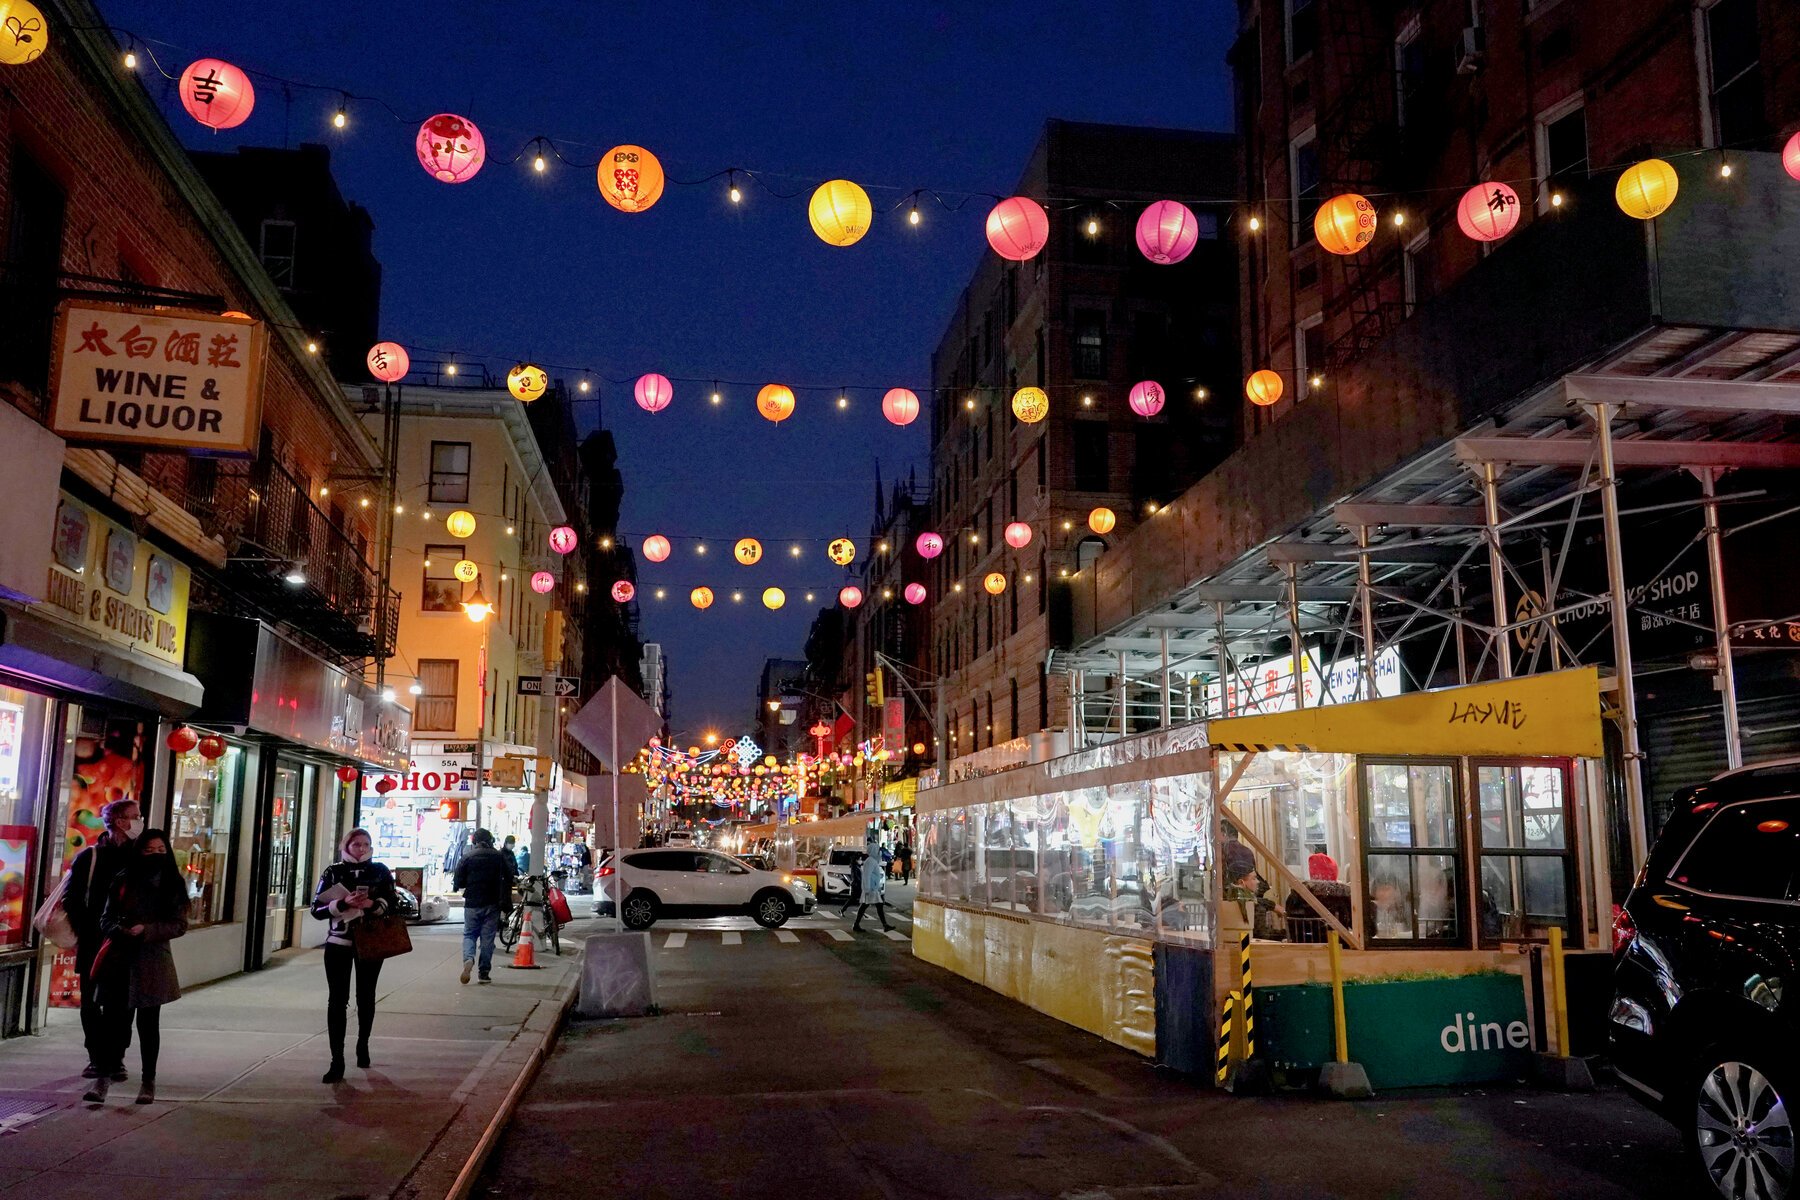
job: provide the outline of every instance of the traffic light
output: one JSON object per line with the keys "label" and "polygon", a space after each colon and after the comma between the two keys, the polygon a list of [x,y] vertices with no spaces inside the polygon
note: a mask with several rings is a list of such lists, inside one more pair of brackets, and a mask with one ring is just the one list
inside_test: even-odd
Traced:
{"label": "traffic light", "polygon": [[445,799],[440,802],[439,809],[439,814],[442,819],[449,821],[459,821],[463,820],[462,811],[462,801],[458,799]]}
{"label": "traffic light", "polygon": [[868,704],[877,709],[881,708],[884,702],[884,683],[881,669],[878,667],[866,675],[866,695]]}
{"label": "traffic light", "polygon": [[545,614],[543,636],[543,655],[547,673],[554,673],[560,666],[563,655],[564,629],[564,614],[559,610],[553,610]]}

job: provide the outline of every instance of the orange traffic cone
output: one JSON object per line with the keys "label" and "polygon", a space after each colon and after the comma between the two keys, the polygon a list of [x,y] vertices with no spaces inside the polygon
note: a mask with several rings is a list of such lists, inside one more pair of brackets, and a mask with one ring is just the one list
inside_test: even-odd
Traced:
{"label": "orange traffic cone", "polygon": [[521,931],[512,962],[507,966],[512,969],[542,969],[536,964],[532,932],[532,922],[528,911],[521,920]]}

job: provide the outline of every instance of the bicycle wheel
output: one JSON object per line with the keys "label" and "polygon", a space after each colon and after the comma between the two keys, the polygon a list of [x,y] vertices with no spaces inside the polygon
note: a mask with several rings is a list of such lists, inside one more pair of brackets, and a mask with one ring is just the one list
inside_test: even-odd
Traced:
{"label": "bicycle wheel", "polygon": [[502,918],[498,932],[498,940],[502,947],[510,951],[515,947],[519,939],[520,927],[520,919],[523,911],[522,906],[515,906],[508,915]]}

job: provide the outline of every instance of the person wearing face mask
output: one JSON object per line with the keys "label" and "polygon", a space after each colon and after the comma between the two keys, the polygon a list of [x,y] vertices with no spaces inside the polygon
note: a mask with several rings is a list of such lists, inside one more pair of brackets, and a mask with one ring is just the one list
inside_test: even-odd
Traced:
{"label": "person wearing face mask", "polygon": [[103,1017],[98,982],[90,968],[104,940],[101,919],[108,887],[124,864],[127,847],[143,828],[138,801],[124,798],[107,804],[100,811],[103,828],[100,838],[77,854],[71,865],[69,883],[64,895],[64,908],[77,937],[76,968],[80,986],[80,1016],[89,1063],[82,1072],[83,1078],[109,1076],[112,1083],[126,1080],[121,1056],[129,1046],[129,1028],[124,1043],[117,1046],[118,1062],[113,1061],[112,1036]]}
{"label": "person wearing face mask", "polygon": [[[92,970],[98,981],[103,1014],[111,1041],[110,1063],[121,1066],[135,1015],[141,1061],[139,1104],[153,1104],[160,1039],[160,1008],[180,998],[181,991],[169,942],[186,933],[188,897],[185,881],[170,851],[167,835],[160,829],[142,830],[124,853],[123,864],[108,887],[100,923],[107,942]],[[84,1098],[95,1103],[105,1101],[110,1077],[101,1074]]]}
{"label": "person wearing face mask", "polygon": [[382,960],[357,957],[352,936],[352,924],[366,915],[381,916],[399,907],[394,880],[386,865],[372,861],[372,840],[366,829],[350,829],[340,844],[340,859],[322,872],[311,908],[313,917],[330,922],[323,954],[328,985],[327,1021],[332,1061],[321,1081],[330,1085],[344,1079],[344,1046],[351,979],[354,973],[358,1014],[357,1066],[367,1069],[371,1064],[368,1042],[375,1013],[376,991]]}

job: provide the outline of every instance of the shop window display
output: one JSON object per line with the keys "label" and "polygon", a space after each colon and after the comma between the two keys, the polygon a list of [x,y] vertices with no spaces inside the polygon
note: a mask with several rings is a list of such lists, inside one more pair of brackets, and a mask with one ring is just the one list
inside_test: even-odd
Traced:
{"label": "shop window display", "polygon": [[243,748],[229,744],[223,757],[211,762],[196,753],[183,754],[176,759],[169,822],[171,850],[187,884],[190,898],[189,928],[231,921],[234,884],[233,869],[244,766]]}
{"label": "shop window display", "polygon": [[44,732],[50,701],[17,689],[0,687],[0,950],[25,945],[29,938],[29,920],[37,888],[32,887],[42,809],[42,779],[47,746]]}

